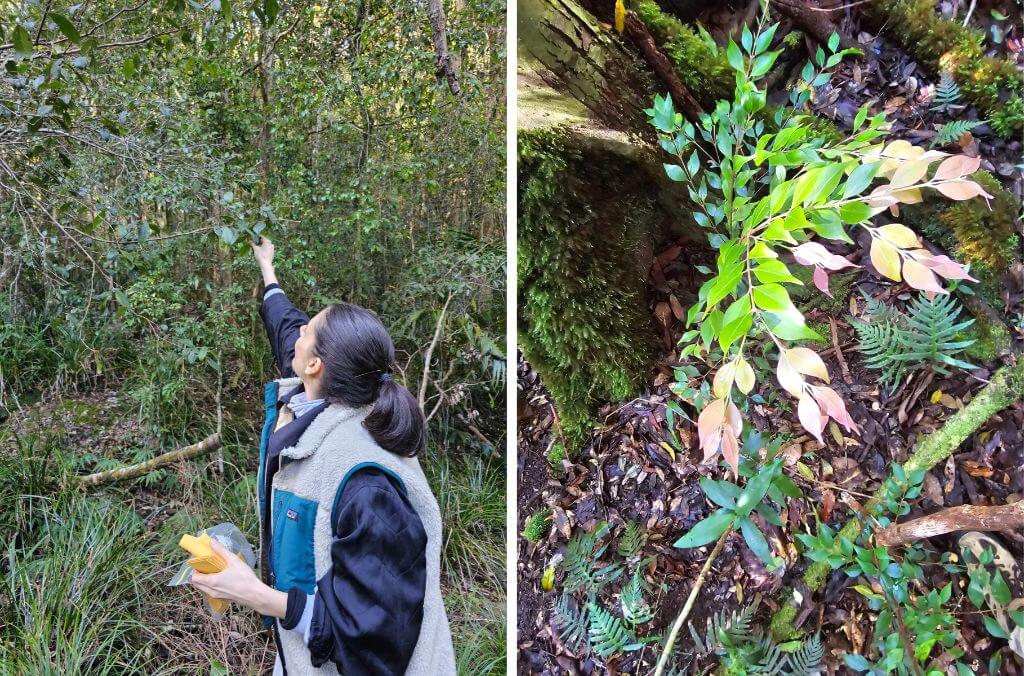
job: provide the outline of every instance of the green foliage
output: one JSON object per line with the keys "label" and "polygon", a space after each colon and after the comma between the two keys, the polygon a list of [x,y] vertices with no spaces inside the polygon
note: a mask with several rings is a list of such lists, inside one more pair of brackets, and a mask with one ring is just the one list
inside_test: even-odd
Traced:
{"label": "green foliage", "polygon": [[863,524],[854,541],[820,523],[817,535],[798,534],[797,539],[806,547],[805,555],[815,561],[827,562],[832,569],[841,569],[851,578],[866,577],[873,585],[855,584],[852,588],[866,599],[871,610],[878,613],[870,648],[879,656],[875,662],[860,654],[849,654],[844,657],[847,666],[856,671],[869,671],[873,674],[919,674],[922,666],[928,671],[936,665],[956,660],[965,653],[957,646],[960,639],[956,618],[946,606],[951,599],[952,585],[918,594],[918,582],[923,580],[928,554],[920,543],[914,543],[897,552],[871,543],[874,529],[891,525],[894,520],[911,512],[910,502],[921,494],[925,470],[909,472],[895,463],[872,508],[872,518]]}
{"label": "green foliage", "polygon": [[743,488],[730,481],[701,478],[699,483],[706,497],[720,508],[698,523],[674,543],[675,547],[686,548],[698,547],[714,542],[726,532],[736,530],[740,532],[750,550],[767,564],[770,571],[782,565],[782,559],[773,555],[770,546],[760,529],[750,517],[754,513],[773,525],[781,525],[782,521],[775,506],[783,507],[787,498],[795,498],[801,495],[799,488],[782,472],[782,459],[776,457],[781,447],[781,440],[770,445],[764,465],[760,465],[754,460],[762,444],[757,433],[749,433],[744,445],[748,457],[739,466],[739,473],[749,478]]}
{"label": "green foliage", "polygon": [[781,676],[809,676],[820,672],[824,655],[824,647],[819,636],[815,635],[804,641],[792,641],[782,645],[777,645],[759,629],[752,626],[752,621],[757,605],[756,601],[730,613],[724,610],[708,618],[704,634],[699,634],[690,623],[688,628],[697,648],[696,657],[703,660],[713,655],[717,658],[721,673],[733,676],[745,676],[749,674],[771,674]]}
{"label": "green foliage", "polygon": [[959,22],[942,18],[936,11],[933,0],[878,0],[867,4],[862,9],[870,19],[896,38],[907,51],[934,73],[948,72],[956,82],[964,99],[974,104],[989,119],[994,130],[1005,138],[1018,137],[1024,127],[1024,84],[1015,64],[1008,59],[985,56],[985,35],[981,31],[963,26]]}
{"label": "green foliage", "polygon": [[705,106],[712,107],[716,101],[731,95],[732,71],[722,51],[708,33],[697,23],[697,30],[662,10],[660,6],[651,0],[643,0],[636,5],[636,13],[656,39],[663,53],[669,58],[687,89]]}
{"label": "green foliage", "polygon": [[651,357],[647,334],[650,321],[646,308],[644,280],[636,265],[637,244],[650,227],[653,197],[623,192],[625,166],[605,158],[592,161],[567,143],[564,133],[554,129],[519,133],[519,214],[518,218],[519,342],[525,358],[536,368],[558,405],[560,423],[568,444],[580,444],[594,423],[593,411],[599,401],[626,399],[637,391]]}
{"label": "green foliage", "polygon": [[934,92],[932,110],[941,111],[945,111],[960,100],[960,89],[950,73],[944,71],[941,74],[940,80],[937,84]]}
{"label": "green foliage", "polygon": [[590,646],[599,657],[609,657],[620,653],[639,649],[643,646],[643,642],[638,642],[634,634],[626,625],[622,619],[612,614],[597,604],[592,602],[589,607],[589,616],[588,637]]}
{"label": "green foliage", "polygon": [[[983,625],[991,637],[1001,639],[1009,639],[1012,631],[1017,627],[1024,627],[1024,609],[1008,610],[1013,598],[1008,584],[998,567],[992,566],[994,559],[993,550],[985,548],[976,558],[970,550],[963,550],[963,560],[967,570],[968,580],[967,595],[974,608],[987,614],[982,615]],[[989,567],[996,568],[993,572]]]}
{"label": "green foliage", "polygon": [[937,133],[931,144],[931,148],[936,146],[943,147],[955,143],[966,133],[983,123],[985,121],[957,120],[946,124],[941,124],[933,125]]}
{"label": "green foliage", "polygon": [[961,308],[953,295],[934,295],[931,299],[922,293],[911,302],[905,313],[898,312],[869,297],[862,291],[867,303],[865,314],[869,319],[863,320],[850,317],[850,322],[857,332],[860,343],[858,348],[865,356],[865,366],[882,371],[880,382],[895,390],[910,371],[928,367],[941,374],[950,374],[949,367],[972,369],[977,367],[954,357],[975,342],[971,340],[954,340],[963,331],[974,323],[973,319],[959,322]]}
{"label": "green foliage", "polygon": [[599,541],[608,531],[608,524],[603,522],[589,532],[576,533],[570,540],[567,546],[564,559],[565,576],[564,585],[569,592],[582,591],[590,595],[595,594],[603,586],[619,577],[625,569],[619,564],[615,563],[600,565],[598,561],[608,548],[608,543],[599,546]]}
{"label": "green foliage", "polygon": [[550,513],[548,509],[529,516],[523,530],[522,534],[525,539],[530,542],[537,542],[545,536],[549,529]]}
{"label": "green foliage", "polygon": [[560,637],[566,644],[575,649],[585,645],[588,635],[589,619],[588,606],[582,605],[577,609],[572,595],[568,593],[563,593],[555,597],[551,607],[551,615]]}
{"label": "green foliage", "polygon": [[[977,163],[965,157],[947,159],[929,180],[930,163],[946,155],[932,151],[929,155],[901,140],[884,146],[872,144],[885,135],[883,114],[868,119],[866,106],[855,117],[852,134],[840,141],[813,136],[802,112],[814,89],[830,82],[829,72],[850,50],[838,51],[838,35],[817,51],[800,74],[801,84],[790,93],[790,108],[779,108],[774,115],[775,134],[756,115],[766,107],[766,94],[756,84],[770,70],[780,52],[769,50],[777,25],[765,28],[763,18],[756,35],[746,30],[739,46],[731,40],[725,54],[737,82],[732,102],[720,100],[711,114],[702,114],[695,125],[676,112],[670,98],[658,96],[647,113],[664,150],[676,157],[678,164],[664,164],[668,179],[686,184],[696,224],[706,230],[710,246],[718,252],[716,268],[700,288],[697,301],[689,310],[679,356],[700,358],[717,371],[712,386],[713,401],[690,402],[702,409],[698,421],[700,445],[708,459],[720,451],[735,468],[742,420],[733,396],[737,389],[741,406],[759,379],[749,360],[763,345],[765,354],[778,353],[778,382],[799,401],[798,412],[802,425],[821,440],[823,413],[853,432],[856,427],[840,397],[829,388],[810,384],[805,375],[829,381],[824,362],[808,348],[788,348],[787,343],[818,338],[794,303],[787,288],[801,283],[778,253],[788,248],[798,264],[812,266],[815,286],[828,294],[828,273],[855,265],[810,238],[849,240],[846,226],[857,226],[871,233],[871,260],[880,274],[925,290],[942,292],[936,274],[951,279],[967,278],[960,265],[924,250],[915,234],[900,224],[871,225],[871,217],[902,201],[920,202],[920,188],[933,187],[958,201],[984,193],[978,185],[962,178],[977,169]],[[889,184],[866,194],[875,178],[889,178]]]}
{"label": "green foliage", "polygon": [[640,553],[646,541],[646,534],[641,524],[635,521],[629,520],[626,523],[623,531],[619,539],[617,550],[619,555],[625,559],[629,559]]}
{"label": "green foliage", "polygon": [[636,570],[620,593],[620,605],[623,618],[630,626],[635,627],[650,621],[654,618],[654,612],[650,606],[644,598],[645,588],[643,577],[640,571]]}

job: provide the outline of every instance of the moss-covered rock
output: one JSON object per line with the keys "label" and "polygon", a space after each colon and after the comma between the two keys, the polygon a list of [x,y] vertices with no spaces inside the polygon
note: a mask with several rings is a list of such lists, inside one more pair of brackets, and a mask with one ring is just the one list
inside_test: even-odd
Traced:
{"label": "moss-covered rock", "polygon": [[919,61],[936,74],[947,71],[953,76],[965,99],[971,102],[988,118],[993,129],[1003,137],[1018,137],[1024,130],[1024,84],[1020,72],[1012,62],[984,55],[984,33],[942,18],[936,13],[934,0],[876,0],[862,6],[864,13]]}
{"label": "moss-covered rock", "polygon": [[570,444],[581,442],[593,424],[596,403],[633,397],[646,377],[652,355],[651,340],[655,334],[646,306],[645,272],[638,264],[638,253],[658,211],[649,180],[619,156],[600,157],[593,148],[584,155],[564,130],[540,128],[519,133],[519,208],[518,233],[519,343],[525,357],[537,370],[558,404],[561,426]]}

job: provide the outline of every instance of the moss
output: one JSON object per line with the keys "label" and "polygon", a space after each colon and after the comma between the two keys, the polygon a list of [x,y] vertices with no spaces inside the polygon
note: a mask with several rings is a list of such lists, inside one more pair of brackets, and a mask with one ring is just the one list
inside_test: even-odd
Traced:
{"label": "moss", "polygon": [[[829,274],[829,288],[832,298],[821,292],[812,284],[813,267],[798,265],[790,265],[789,268],[793,275],[802,281],[803,285],[790,288],[790,294],[800,310],[805,313],[818,308],[832,317],[842,317],[848,311],[850,295],[854,285],[860,276],[859,272],[833,272]],[[829,324],[825,324],[826,334],[830,331]]]}
{"label": "moss", "polygon": [[972,177],[994,197],[989,204],[980,199],[952,203],[945,200],[927,200],[921,204],[903,207],[907,222],[912,224],[929,240],[943,247],[957,260],[971,265],[971,274],[979,280],[980,294],[991,304],[998,305],[1002,274],[1019,258],[1019,241],[1014,224],[1019,207],[1013,195],[1006,191],[993,175],[985,171],[978,171]]}
{"label": "moss", "polygon": [[560,130],[537,129],[519,133],[519,207],[518,252],[520,345],[526,359],[535,367],[557,402],[563,431],[571,444],[581,442],[595,422],[594,413],[598,402],[632,397],[647,374],[651,358],[652,323],[646,309],[646,284],[635,259],[640,240],[647,234],[655,207],[648,176],[620,158],[604,157],[592,150],[585,159]]}
{"label": "moss", "polygon": [[663,11],[656,3],[650,0],[644,0],[637,5],[637,14],[649,29],[662,50],[674,65],[680,78],[688,89],[706,109],[711,109],[719,99],[732,100],[734,81],[733,73],[721,49],[716,53],[696,30]]}
{"label": "moss", "polygon": [[566,458],[566,450],[563,444],[559,443],[555,443],[548,452],[547,459],[553,474],[559,475],[562,470],[562,463]]}
{"label": "moss", "polygon": [[99,404],[81,399],[67,399],[61,403],[59,409],[67,413],[70,420],[77,425],[90,424],[95,424],[100,422],[100,409]]}
{"label": "moss", "polygon": [[1018,69],[1011,61],[984,56],[984,33],[962,26],[956,22],[943,19],[936,14],[934,0],[877,0],[863,6],[863,11],[886,32],[895,37],[906,50],[934,73],[948,71],[956,81],[964,98],[974,104],[989,119],[994,131],[1007,138],[1018,137],[1024,128],[1024,103],[1020,97],[1024,88]]}
{"label": "moss", "polygon": [[993,321],[986,315],[979,313],[975,318],[975,323],[966,329],[961,336],[957,336],[956,340],[972,340],[976,341],[965,349],[965,355],[972,360],[983,363],[992,361],[1009,349],[1012,344],[1012,337],[1006,326],[1000,322]]}
{"label": "moss", "polygon": [[534,514],[527,518],[522,534],[524,538],[530,542],[536,542],[545,536],[549,528],[550,513],[545,510]]}

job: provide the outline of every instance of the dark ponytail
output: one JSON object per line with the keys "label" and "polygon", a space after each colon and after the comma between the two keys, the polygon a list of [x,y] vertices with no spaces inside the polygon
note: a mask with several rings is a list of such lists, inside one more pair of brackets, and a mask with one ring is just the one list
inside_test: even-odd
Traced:
{"label": "dark ponytail", "polygon": [[390,377],[394,358],[394,346],[386,329],[374,313],[355,304],[339,303],[327,307],[316,329],[313,350],[324,361],[321,394],[328,402],[359,408],[373,402],[373,409],[362,423],[379,446],[398,455],[412,457],[422,451],[425,444],[425,420],[417,401],[409,391]]}

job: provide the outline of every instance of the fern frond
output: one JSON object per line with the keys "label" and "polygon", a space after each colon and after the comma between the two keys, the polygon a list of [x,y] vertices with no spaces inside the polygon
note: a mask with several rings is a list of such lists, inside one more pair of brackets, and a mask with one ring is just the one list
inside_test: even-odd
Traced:
{"label": "fern frond", "polygon": [[592,601],[588,608],[590,617],[589,628],[589,636],[591,647],[596,654],[602,657],[607,657],[624,652],[639,649],[643,644],[637,641],[632,632],[628,629],[623,621]]}
{"label": "fern frond", "polygon": [[580,606],[578,610],[574,607],[574,602],[570,594],[564,593],[555,599],[551,606],[551,614],[562,641],[572,648],[577,649],[583,646],[586,641],[589,622],[587,606]]}
{"label": "fern frond", "polygon": [[956,82],[949,72],[943,72],[940,77],[940,81],[936,86],[931,110],[940,111],[944,111],[960,99],[960,90]]}
{"label": "fern frond", "polygon": [[958,141],[964,134],[969,132],[976,127],[984,123],[984,121],[956,120],[946,124],[939,124],[933,125],[937,133],[936,137],[932,141],[930,147],[950,145]]}
{"label": "fern frond", "polygon": [[619,539],[618,550],[619,555],[626,559],[633,557],[641,550],[647,537],[639,523],[632,521],[627,521],[623,532]]}
{"label": "fern frond", "polygon": [[760,658],[754,661],[749,666],[750,673],[765,674],[773,676],[784,674],[783,669],[787,662],[787,655],[768,637],[762,637],[759,642],[759,648]]}
{"label": "fern frond", "polygon": [[803,642],[800,648],[788,656],[789,676],[811,676],[820,672],[825,651],[820,635],[816,634]]}
{"label": "fern frond", "polygon": [[596,591],[605,584],[617,578],[625,570],[621,564],[615,564],[599,567],[596,563],[609,545],[597,546],[597,540],[607,532],[606,526],[602,526],[589,533],[578,533],[569,540],[563,561],[566,572],[565,588],[570,591],[585,589]]}
{"label": "fern frond", "polygon": [[641,573],[636,571],[620,593],[620,603],[624,620],[634,627],[649,621],[654,618],[654,612],[643,596],[645,590]]}
{"label": "fern frond", "polygon": [[730,613],[723,610],[713,616],[707,618],[705,632],[701,637],[692,626],[688,625],[700,656],[704,656],[719,651],[727,644],[740,643],[751,639],[751,622],[756,608],[756,604],[751,604]]}

